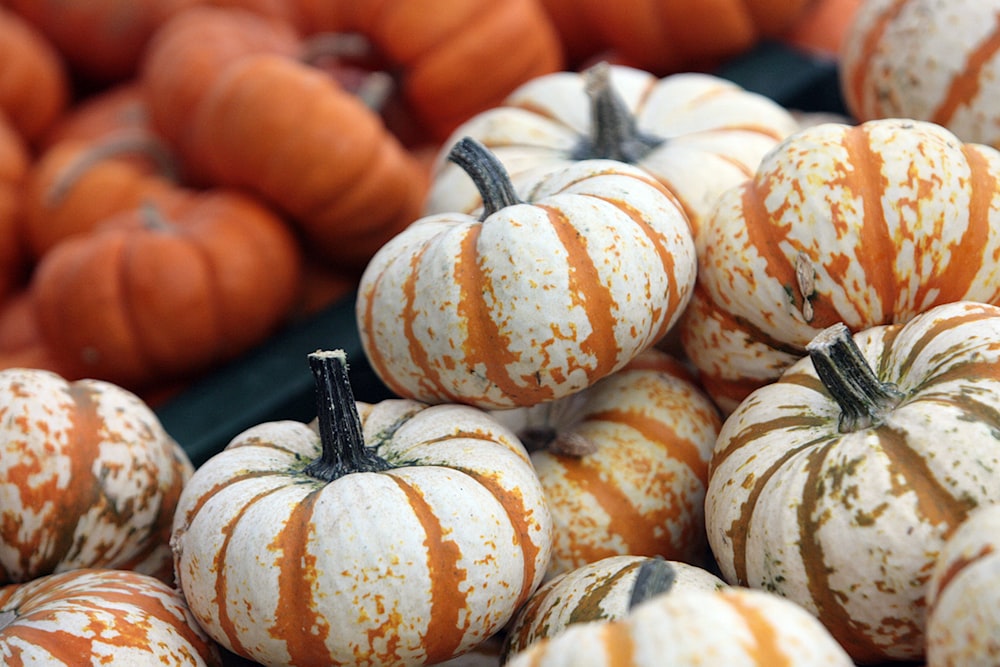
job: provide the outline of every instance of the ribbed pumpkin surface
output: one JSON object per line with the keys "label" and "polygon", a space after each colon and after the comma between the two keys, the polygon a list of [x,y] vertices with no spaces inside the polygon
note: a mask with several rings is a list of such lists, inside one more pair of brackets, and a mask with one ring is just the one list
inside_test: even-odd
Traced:
{"label": "ribbed pumpkin surface", "polygon": [[963,299],[994,303],[1000,299],[1000,152],[985,146],[963,143],[943,128],[926,122],[892,119],[871,121],[857,126],[826,122],[791,135],[763,160],[754,178],[724,193],[704,229],[699,261],[698,284],[680,328],[683,345],[709,394],[728,412],[755,387],[776,379],[780,372],[804,354],[804,345],[822,328],[841,321],[853,330],[906,320],[935,305]]}
{"label": "ribbed pumpkin surface", "polygon": [[105,569],[77,569],[72,571],[40,577],[29,582],[0,588],[0,658],[4,665],[44,665],[48,667],[70,667],[111,664],[138,667],[201,667],[222,665],[218,649],[196,624],[179,592],[157,579],[134,572]]}
{"label": "ribbed pumpkin surface", "polygon": [[482,411],[466,406],[428,406],[411,401],[391,400],[372,405],[358,403],[365,445],[392,466],[382,472],[355,472],[328,483],[305,474],[305,466],[320,454],[319,436],[304,423],[270,422],[251,428],[197,470],[185,490],[175,517],[174,542],[179,585],[198,620],[211,636],[240,655],[271,665],[363,664],[396,665],[429,664],[472,649],[500,629],[542,581],[551,545],[551,518],[526,453],[514,435]]}
{"label": "ribbed pumpkin surface", "polygon": [[975,506],[1000,501],[995,472],[1000,464],[1000,307],[964,302],[939,306],[902,325],[875,326],[853,336],[880,381],[894,383],[903,398],[879,423],[843,433],[838,425],[842,410],[817,378],[813,363],[805,358],[786,371],[779,380],[752,393],[724,423],[712,460],[706,505],[707,536],[726,581],[779,592],[812,610],[858,661],[917,660],[923,657],[927,582],[945,539]]}
{"label": "ribbed pumpkin surface", "polygon": [[171,556],[168,544],[172,518],[182,487],[193,470],[183,450],[163,429],[154,413],[132,393],[100,380],[69,382],[48,371],[14,368],[0,372],[0,584],[20,582],[53,572],[82,567],[109,567],[132,568],[167,579],[172,577]]}
{"label": "ribbed pumpkin surface", "polygon": [[382,247],[369,264],[361,279],[356,307],[361,341],[374,371],[398,395],[434,403],[463,402],[490,409],[532,405],[571,394],[614,372],[662,337],[680,317],[694,283],[695,249],[686,220],[675,199],[643,170],[610,160],[587,160],[549,173],[521,194],[526,202],[504,207],[482,220],[464,213],[442,213],[421,218]]}
{"label": "ribbed pumpkin surface", "polygon": [[921,119],[946,126],[964,141],[984,143],[1000,148],[1000,110],[996,107],[1000,94],[1000,0],[869,0],[860,5],[842,48],[840,73],[845,101],[853,116],[861,120],[891,117]]}

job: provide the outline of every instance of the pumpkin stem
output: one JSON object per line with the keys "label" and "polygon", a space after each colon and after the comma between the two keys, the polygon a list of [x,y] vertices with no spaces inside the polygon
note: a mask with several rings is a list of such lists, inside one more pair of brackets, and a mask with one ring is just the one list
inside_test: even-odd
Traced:
{"label": "pumpkin stem", "polygon": [[582,142],[573,153],[574,159],[604,158],[634,164],[655,148],[663,143],[666,139],[643,132],[638,128],[635,117],[630,111],[622,98],[612,86],[610,77],[611,69],[607,62],[600,62],[584,71],[585,85],[591,104],[591,116],[590,137]]}
{"label": "pumpkin stem", "polygon": [[148,131],[138,130],[126,130],[110,134],[104,139],[90,146],[63,168],[57,178],[45,194],[45,201],[48,206],[53,207],[59,204],[87,171],[96,164],[107,159],[130,155],[148,158],[154,165],[159,175],[166,180],[175,183],[180,181],[180,175],[177,161],[173,153],[163,140]]}
{"label": "pumpkin stem", "polygon": [[495,154],[474,138],[466,136],[455,143],[448,155],[448,159],[463,169],[470,177],[478,190],[483,202],[483,211],[479,219],[483,221],[494,213],[506,207],[524,203],[517,195],[509,174]]}
{"label": "pumpkin stem", "polygon": [[628,606],[630,610],[639,604],[655,596],[669,591],[674,585],[676,578],[676,569],[660,555],[645,560],[639,568],[630,596]]}
{"label": "pumpkin stem", "polygon": [[14,622],[18,616],[17,611],[8,609],[0,611],[0,632],[7,626]]}
{"label": "pumpkin stem", "polygon": [[879,425],[885,417],[903,398],[903,394],[891,383],[881,382],[865,358],[846,325],[839,323],[822,330],[807,344],[806,349],[822,382],[841,409],[838,429],[842,432],[850,432]]}
{"label": "pumpkin stem", "polygon": [[140,218],[145,229],[164,233],[174,231],[176,227],[163,213],[162,209],[154,201],[143,201],[138,206]]}
{"label": "pumpkin stem", "polygon": [[321,32],[304,39],[300,60],[309,65],[328,72],[346,90],[361,100],[364,105],[375,112],[382,112],[393,94],[397,92],[393,75],[384,69],[377,52],[368,38],[360,33],[338,32]]}
{"label": "pumpkin stem", "polygon": [[360,418],[350,382],[345,352],[341,350],[326,351],[320,350],[308,355],[309,366],[315,379],[317,407],[317,418],[322,449],[320,456],[306,466],[305,473],[326,482],[331,482],[347,474],[358,472],[376,472],[390,469],[391,465],[365,445]]}

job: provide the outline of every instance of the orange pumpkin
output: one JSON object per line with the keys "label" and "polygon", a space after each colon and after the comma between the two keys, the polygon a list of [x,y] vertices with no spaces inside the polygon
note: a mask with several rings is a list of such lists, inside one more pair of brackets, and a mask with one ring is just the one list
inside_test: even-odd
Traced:
{"label": "orange pumpkin", "polygon": [[93,140],[102,138],[106,135],[123,131],[150,130],[150,119],[143,89],[137,79],[132,79],[122,83],[105,88],[79,99],[60,116],[44,136],[40,146],[43,150],[64,140]]}
{"label": "orange pumpkin", "polygon": [[5,499],[0,511],[0,584],[17,583],[55,572],[85,567],[130,568],[171,582],[173,577],[169,544],[170,526],[182,488],[194,470],[181,446],[170,437],[150,408],[136,395],[112,383],[88,379],[72,381],[50,371],[27,368],[0,369],[0,488]]}
{"label": "orange pumpkin", "polygon": [[287,317],[299,292],[300,250],[286,223],[263,204],[243,193],[218,190],[179,195],[167,203],[128,210],[106,220],[97,230],[70,238],[53,247],[40,261],[32,278],[41,331],[48,344],[70,365],[85,368],[90,376],[109,380],[137,390],[148,383],[186,377],[238,356],[273,332]]}
{"label": "orange pumpkin", "polygon": [[3,75],[0,79],[0,110],[6,114],[10,122],[30,144],[37,141],[67,108],[70,98],[70,84],[63,60],[54,47],[42,33],[22,17],[0,4],[0,63],[2,63]]}
{"label": "orange pumpkin", "polygon": [[[592,55],[610,49],[621,56],[621,62],[661,76],[691,69],[701,69],[748,50],[763,39],[777,37],[787,30],[802,13],[810,0],[632,0],[628,2],[607,2],[603,0],[582,0],[572,6],[583,18],[576,21],[585,21],[598,40],[591,49]],[[559,16],[561,0],[542,0],[545,5],[553,5],[553,13]]]}
{"label": "orange pumpkin", "polygon": [[135,667],[220,667],[223,663],[218,646],[201,631],[180,592],[159,580],[133,571],[87,568],[41,577],[32,581],[0,588],[0,655],[8,665],[44,664],[48,667],[72,667],[81,665],[126,664]]}
{"label": "orange pumpkin", "polygon": [[200,0],[131,0],[127,3],[116,0],[5,0],[6,4],[32,24],[61,54],[70,69],[87,80],[100,84],[125,80],[133,75],[150,35],[168,17]]}
{"label": "orange pumpkin", "polygon": [[791,25],[787,31],[780,35],[780,39],[786,43],[812,54],[825,58],[838,59],[844,42],[856,15],[865,0],[810,0],[806,9]]}
{"label": "orange pumpkin", "polygon": [[106,218],[144,203],[161,203],[177,195],[175,159],[170,150],[162,141],[146,130],[125,131],[89,141],[67,139],[48,148],[35,159],[24,180],[20,209],[21,234],[29,254],[36,260],[62,240],[76,234],[90,231]]}
{"label": "orange pumpkin", "polygon": [[388,132],[376,114],[322,72],[280,55],[262,54],[243,57],[227,66],[191,116],[192,142],[188,161],[217,184],[248,189],[289,216],[314,253],[326,258],[339,270],[361,270],[379,247],[419,216],[426,188],[425,168]]}
{"label": "orange pumpkin", "polygon": [[0,304],[22,281],[27,263],[21,237],[19,221],[22,183],[29,169],[31,158],[29,150],[22,137],[7,121],[5,115],[0,111]]}

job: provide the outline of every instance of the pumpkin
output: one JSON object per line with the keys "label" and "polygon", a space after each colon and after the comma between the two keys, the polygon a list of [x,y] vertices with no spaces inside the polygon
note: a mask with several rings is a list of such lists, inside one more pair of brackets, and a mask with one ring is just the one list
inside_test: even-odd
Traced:
{"label": "pumpkin", "polygon": [[721,424],[718,412],[677,360],[663,352],[649,348],[618,371],[572,395],[534,406],[495,412],[496,417],[517,433],[528,449],[553,515],[555,530],[549,575],[559,574],[612,555],[621,554],[662,557],[694,563],[708,562],[703,508],[708,476],[708,461]]}
{"label": "pumpkin", "polygon": [[114,384],[92,379],[70,381],[55,373],[41,369],[15,368],[0,370],[0,498],[0,584],[23,582],[43,575],[83,567],[102,567],[131,569],[169,581],[173,574],[168,542],[173,515],[182,488],[193,469],[183,449],[166,433],[153,411],[134,394]]}
{"label": "pumpkin", "polygon": [[776,381],[751,393],[724,422],[712,457],[705,509],[709,542],[725,581],[781,593],[812,611],[858,662],[922,659],[925,646],[926,591],[931,570],[946,538],[974,507],[1000,500],[994,472],[1000,463],[1000,374],[1000,307],[972,302],[956,302],[936,306],[902,324],[875,326],[852,335],[842,322],[822,330],[808,345],[809,357],[796,362]]}
{"label": "pumpkin", "polygon": [[105,219],[98,229],[68,238],[51,248],[39,262],[31,279],[42,336],[63,361],[88,375],[115,382],[137,391],[148,385],[191,376],[236,357],[264,340],[286,319],[298,295],[301,273],[300,249],[286,222],[255,198],[238,192],[217,189],[204,191],[179,190],[173,199],[155,206],[138,206]]}
{"label": "pumpkin", "polygon": [[[227,65],[246,55],[257,53],[273,53],[296,58],[301,53],[299,34],[285,22],[270,20],[254,12],[234,7],[198,6],[178,13],[162,24],[151,36],[140,64],[137,79],[146,103],[150,123],[154,131],[172,145],[179,155],[186,156],[191,152],[189,135],[193,131],[192,116],[198,104],[212,86],[215,78]],[[203,175],[193,174],[194,180],[205,179]]]}
{"label": "pumpkin", "polygon": [[0,587],[0,660],[9,665],[36,664],[52,667],[72,667],[80,665],[125,664],[141,667],[207,667],[223,665],[219,649],[197,626],[183,598],[178,591],[155,578],[133,571],[109,569],[83,568],[44,576],[31,581]]}
{"label": "pumpkin", "polygon": [[20,133],[13,128],[0,111],[0,303],[15,291],[25,277],[27,265],[21,234],[19,219],[22,195],[21,188],[32,161],[30,150]]}
{"label": "pumpkin", "polygon": [[396,395],[428,402],[463,402],[490,409],[528,406],[573,394],[614,372],[662,337],[679,317],[694,282],[695,250],[685,215],[669,192],[642,170],[614,160],[584,160],[545,174],[517,195],[503,165],[480,142],[470,139],[455,144],[451,153],[480,190],[485,206],[479,217],[461,212],[423,216],[379,249],[361,277],[356,304],[361,344],[374,371]]}
{"label": "pumpkin", "polygon": [[667,664],[673,667],[694,667],[708,664],[738,667],[772,667],[776,665],[794,665],[798,667],[853,667],[854,663],[816,618],[790,600],[767,592],[734,587],[725,587],[718,590],[685,590],[655,595],[635,606],[625,617],[615,620],[573,624],[557,635],[536,642],[510,659],[508,667],[544,667],[568,665],[631,667],[656,667]]}
{"label": "pumpkin", "polygon": [[542,585],[520,609],[506,631],[501,663],[537,641],[555,636],[574,623],[617,620],[626,617],[634,606],[654,595],[687,590],[718,590],[726,583],[705,569],[680,561],[669,561],[661,558],[631,555],[617,555],[603,558],[557,575]]}
{"label": "pumpkin", "polygon": [[117,131],[94,140],[66,139],[44,150],[33,162],[24,179],[20,202],[20,232],[29,255],[36,260],[65,238],[90,231],[112,215],[146,204],[164,203],[178,196],[178,175],[174,157],[163,141],[145,129]]}
{"label": "pumpkin", "polygon": [[702,231],[696,289],[678,330],[681,344],[709,395],[727,414],[754,389],[771,381],[805,354],[804,347],[821,329],[841,321],[854,330],[906,320],[935,305],[960,300],[1000,303],[1000,153],[988,146],[964,143],[939,125],[905,119],[883,119],[860,124],[820,123],[792,134],[763,159],[753,178],[723,193]]}
{"label": "pumpkin", "polygon": [[317,392],[317,419],[313,426],[293,421],[266,422],[248,429],[198,469],[183,492],[175,518],[172,541],[179,587],[206,632],[234,653],[267,665],[366,664],[393,665],[433,664],[469,651],[498,631],[539,585],[549,559],[552,525],[544,496],[524,448],[514,435],[486,413],[470,406],[425,404],[396,398],[372,404],[354,401],[343,350],[309,354]]}
{"label": "pumpkin", "polygon": [[965,142],[984,143],[1000,149],[1000,115],[995,104],[1000,92],[1000,4],[997,0],[871,0],[860,6],[842,45],[840,74],[843,97],[848,111],[860,121],[896,116],[928,121],[945,126]]}
{"label": "pumpkin", "polygon": [[54,47],[41,32],[21,16],[5,6],[0,6],[0,60],[3,64],[3,76],[0,80],[0,109],[23,138],[30,143],[37,142],[67,108],[70,102],[70,82],[63,61]]}
{"label": "pumpkin", "polygon": [[13,368],[28,368],[49,370],[69,379],[80,379],[74,368],[64,368],[57,360],[58,355],[53,352],[43,338],[40,331],[33,293],[26,286],[18,289],[0,303],[0,369]]}
{"label": "pumpkin", "polygon": [[861,6],[866,4],[865,0],[810,0],[807,6],[789,28],[778,37],[781,41],[816,57],[838,61],[847,35],[853,25],[854,19]]}
{"label": "pumpkin", "polygon": [[993,504],[975,509],[949,536],[936,560],[927,591],[927,666],[934,667],[949,665],[988,665],[1000,652],[1000,602],[995,584],[1000,568],[1000,551],[997,537],[1000,533],[1000,506]]}
{"label": "pumpkin", "polygon": [[134,0],[124,3],[117,0],[5,0],[6,4],[32,24],[59,52],[69,68],[77,75],[98,85],[124,81],[133,75],[150,36],[162,22],[186,7],[196,4],[199,0]]}
{"label": "pumpkin", "polygon": [[151,124],[144,92],[138,79],[134,78],[127,81],[100,89],[80,98],[57,119],[43,137],[40,148],[44,150],[66,140],[77,140],[90,141],[103,138],[110,134],[132,131],[151,131]]}
{"label": "pumpkin", "polygon": [[721,78],[707,74],[687,73],[660,78],[636,68],[600,63],[582,73],[562,72],[535,78],[513,91],[500,106],[479,114],[462,125],[443,146],[428,194],[425,212],[470,211],[482,202],[463,171],[446,160],[447,150],[463,136],[474,137],[490,149],[507,168],[515,182],[536,170],[560,168],[573,160],[600,158],[613,159],[637,165],[652,175],[677,197],[687,214],[697,243],[699,229],[721,192],[750,178],[764,154],[799,127],[793,115],[775,102]]}
{"label": "pumpkin", "polygon": [[[466,119],[497,104],[515,87],[536,76],[560,70],[564,63],[559,37],[539,0],[439,0],[417,4],[406,0],[339,0],[331,2],[301,1],[297,3],[300,30],[307,35],[327,33],[348,33],[364,36],[387,71],[393,73],[405,105],[433,140],[440,141]],[[517,48],[504,49],[503,45],[517,44]]]}
{"label": "pumpkin", "polygon": [[[627,63],[660,76],[691,70],[702,70],[720,61],[742,54],[764,39],[778,37],[788,29],[804,11],[811,0],[652,0],[612,3],[595,0],[583,0],[572,5],[579,17],[574,24],[584,23],[596,37],[590,54],[611,50]],[[541,0],[556,17],[560,16],[559,5],[566,0]],[[577,27],[570,37],[586,34],[581,28]],[[565,28],[566,21],[556,23]]]}
{"label": "pumpkin", "polygon": [[378,117],[360,101],[320,71],[280,55],[262,54],[241,57],[216,76],[210,93],[199,103],[192,117],[192,151],[186,156],[197,173],[207,174],[213,183],[249,190],[284,213],[292,221],[312,250],[340,270],[356,270],[359,274],[376,250],[418,216],[426,188],[423,168],[385,128]]}

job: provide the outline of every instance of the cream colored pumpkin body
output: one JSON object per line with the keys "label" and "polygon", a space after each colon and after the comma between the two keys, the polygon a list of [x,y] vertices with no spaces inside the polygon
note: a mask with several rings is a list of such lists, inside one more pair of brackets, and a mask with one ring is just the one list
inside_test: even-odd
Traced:
{"label": "cream colored pumpkin body", "polygon": [[1000,652],[1000,560],[1000,505],[993,504],[974,510],[949,537],[937,559],[928,587],[927,667],[989,665],[995,662]]}
{"label": "cream colored pumpkin body", "polygon": [[798,667],[853,667],[854,663],[817,620],[799,606],[780,596],[745,588],[726,587],[715,591],[691,590],[663,593],[636,606],[626,617],[614,621],[573,624],[552,638],[538,641],[511,659],[509,667],[686,667],[725,665],[729,667],[774,667],[786,665]]}
{"label": "cream colored pumpkin body", "polygon": [[813,611],[855,658],[863,662],[919,659],[923,656],[927,581],[944,540],[974,506],[1000,501],[996,472],[1000,463],[1000,308],[971,302],[937,306],[904,325],[873,327],[853,336],[881,381],[894,383],[904,398],[878,425],[842,433],[837,425],[842,411],[820,382],[809,358],[796,363],[777,381],[754,392],[725,420],[712,459],[706,504],[708,538],[724,578],[729,582],[778,592]]}
{"label": "cream colored pumpkin body", "polygon": [[[563,573],[547,581],[520,609],[507,630],[504,654],[508,656],[518,653],[537,641],[555,636],[572,624],[598,620],[616,620],[626,617],[632,608],[630,603],[640,568],[653,559],[649,557],[633,555],[610,556]],[[718,590],[726,583],[707,570],[681,561],[663,561],[663,565],[673,573],[666,592],[678,592],[686,590]]]}
{"label": "cream colored pumpkin body", "polygon": [[1000,302],[1000,152],[985,146],[962,143],[938,125],[905,120],[883,120],[853,126],[831,123],[810,127],[791,136],[763,160],[754,179],[724,193],[704,229],[704,252],[699,255],[698,284],[679,330],[684,351],[696,367],[708,392],[727,413],[752,389],[771,381],[804,353],[804,345],[822,328],[841,321],[853,330],[907,320],[935,305],[958,300]]}
{"label": "cream colored pumpkin body", "polygon": [[695,276],[695,249],[685,217],[674,198],[641,169],[610,160],[586,160],[549,173],[521,195],[528,203],[505,206],[482,221],[463,213],[430,215],[418,220],[380,249],[361,278],[356,306],[361,341],[372,368],[395,394],[432,403],[461,402],[489,409],[531,405],[569,395],[610,374],[660,339],[676,322],[689,299]]}
{"label": "cream colored pumpkin body", "polygon": [[0,665],[35,665],[47,667],[80,667],[86,665],[126,665],[134,667],[201,667],[222,665],[217,645],[211,642],[196,623],[180,593],[160,580],[137,572],[119,570],[83,568],[36,578],[28,582],[0,588]]}
{"label": "cream colored pumpkin body", "polygon": [[32,369],[0,370],[0,582],[22,582],[45,574],[83,567],[131,568],[167,580],[172,576],[169,531],[177,499],[193,468],[183,449],[167,434],[151,409],[132,393],[110,383],[94,380],[68,382],[54,373]]}
{"label": "cream colored pumpkin body", "polygon": [[517,438],[482,411],[466,406],[428,406],[411,401],[391,400],[373,405],[358,403],[366,445],[394,466],[388,471],[351,473],[327,483],[304,474],[304,466],[320,454],[318,435],[306,425],[294,422],[269,422],[249,429],[197,470],[180,501],[173,536],[179,585],[197,618],[210,635],[236,653],[268,665],[362,664],[413,665],[441,661],[470,650],[500,629],[542,581],[551,548],[551,517],[526,453]]}
{"label": "cream colored pumpkin body", "polygon": [[[768,150],[799,127],[793,115],[772,100],[744,89],[727,80],[707,74],[683,73],[660,79],[645,71],[623,66],[611,66],[611,85],[634,115],[639,130],[666,141],[634,162],[661,182],[681,203],[695,232],[721,192],[747,179]],[[473,136],[493,151],[508,169],[516,185],[537,177],[537,173],[562,167],[578,157],[581,145],[591,134],[592,117],[584,78],[580,73],[562,72],[539,77],[520,86],[499,107],[479,114],[460,126],[445,143],[434,170],[425,211],[431,213],[447,211],[471,212],[481,205],[480,197],[460,169],[444,160],[448,146],[462,136]]]}
{"label": "cream colored pumpkin body", "polygon": [[1000,49],[1000,0],[869,0],[860,5],[843,44],[840,70],[845,101],[853,116],[861,120],[892,117],[926,120],[945,126],[964,141],[988,144],[1000,148]]}
{"label": "cream colored pumpkin body", "polygon": [[[529,444],[530,433],[551,433],[551,443],[531,452],[531,459],[548,500],[555,523],[553,553],[549,568],[550,577],[612,555],[656,556],[695,563],[705,563],[708,548],[704,538],[704,504],[708,462],[721,422],[713,404],[692,382],[678,362],[659,350],[647,350],[625,367],[591,387],[566,398],[528,408],[493,413]],[[564,443],[583,443],[593,448],[585,453],[566,451]]]}

